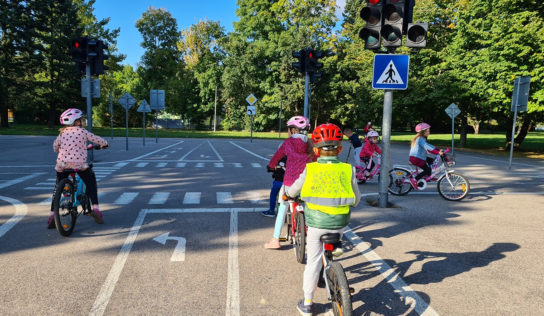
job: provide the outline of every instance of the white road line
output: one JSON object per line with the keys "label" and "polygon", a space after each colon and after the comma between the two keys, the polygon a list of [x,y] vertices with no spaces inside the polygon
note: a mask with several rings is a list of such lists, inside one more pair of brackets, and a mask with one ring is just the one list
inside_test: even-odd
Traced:
{"label": "white road line", "polygon": [[55,188],[53,187],[27,187],[23,189],[26,190],[51,190],[51,191]]}
{"label": "white road line", "polygon": [[49,182],[43,182],[37,183],[34,185],[39,186],[55,186],[56,182],[56,179],[55,181]]}
{"label": "white road line", "polygon": [[186,165],[187,164],[183,162],[181,163],[177,163],[177,165],[175,166],[180,167],[185,167]]}
{"label": "white road line", "polygon": [[370,245],[362,241],[348,226],[345,230],[344,235],[369,262],[375,269],[381,273],[383,277],[396,291],[406,302],[411,304],[414,309],[419,315],[428,316],[438,315],[438,313],[430,306],[410,287],[404,282],[395,270],[391,268],[388,264],[371,249]]}
{"label": "white road line", "polygon": [[260,193],[255,191],[247,191],[246,194],[248,200],[252,203],[254,204],[261,203],[263,199]]}
{"label": "white road line", "polygon": [[129,160],[129,161],[133,161],[138,160],[156,153],[158,152],[166,149],[180,144],[184,142],[185,141],[180,141],[176,143],[165,147],[154,151],[143,155]]}
{"label": "white road line", "polygon": [[168,164],[163,162],[162,163],[158,163],[156,166],[157,168],[161,168],[166,166]]}
{"label": "white road line", "polygon": [[255,168],[262,168],[262,166],[258,163],[251,163],[251,166]]}
{"label": "white road line", "polygon": [[224,164],[222,163],[214,163],[214,167],[224,167]]}
{"label": "white road line", "polygon": [[120,205],[124,205],[129,204],[136,198],[139,193],[137,192],[125,192],[112,204]]}
{"label": "white road line", "polygon": [[127,165],[129,163],[125,162],[121,162],[116,164],[113,166],[116,168],[121,168]]}
{"label": "white road line", "polygon": [[223,159],[214,147],[208,139],[207,141],[208,143],[214,152],[220,160],[221,161],[223,162],[224,161]]}
{"label": "white road line", "polygon": [[238,145],[231,141],[229,141],[231,144],[256,157],[262,159],[266,161],[269,161],[269,159],[261,156],[250,151]]}
{"label": "white road line", "polygon": [[240,163],[233,163],[233,166],[237,168],[242,168],[242,164]]}
{"label": "white road line", "polygon": [[197,163],[195,167],[199,168],[203,168],[204,167],[204,163],[200,162],[198,163]]}
{"label": "white road line", "polygon": [[148,203],[149,204],[165,204],[170,194],[170,192],[155,192],[154,194]]}
{"label": "white road line", "polygon": [[236,316],[240,315],[240,302],[239,279],[238,243],[238,212],[232,209],[230,219],[229,245],[228,260],[228,272],[227,289],[226,312],[226,316]]}
{"label": "white road line", "polygon": [[32,174],[14,179],[6,181],[6,182],[0,184],[0,189],[2,189],[16,184],[33,178],[42,175],[46,173],[34,173]]}
{"label": "white road line", "polygon": [[217,199],[217,203],[220,204],[233,204],[233,202],[231,192],[216,192]]}
{"label": "white road line", "polygon": [[13,216],[4,223],[5,224],[0,225],[0,238],[4,235],[20,221],[27,214],[28,210],[25,204],[17,200],[4,196],[0,196],[0,199],[5,201],[9,203],[15,207],[15,212]]}
{"label": "white road line", "polygon": [[[480,157],[472,155],[469,155],[470,157],[485,160],[497,162],[506,164],[504,165],[506,166],[508,162],[509,161],[503,160],[499,160],[487,158]],[[535,167],[534,165],[517,162],[512,161],[512,165],[521,165],[531,167]],[[514,157],[513,160],[515,159]]]}
{"label": "white road line", "polygon": [[137,164],[136,163],[136,167],[138,167],[142,168],[147,166],[149,164],[146,162],[141,162]]}
{"label": "white road line", "polygon": [[191,150],[178,160],[181,161],[183,161],[185,157],[186,157],[201,146],[202,146],[203,143],[200,143],[200,144]]}
{"label": "white road line", "polygon": [[186,192],[184,197],[183,204],[200,204],[201,196],[201,192]]}

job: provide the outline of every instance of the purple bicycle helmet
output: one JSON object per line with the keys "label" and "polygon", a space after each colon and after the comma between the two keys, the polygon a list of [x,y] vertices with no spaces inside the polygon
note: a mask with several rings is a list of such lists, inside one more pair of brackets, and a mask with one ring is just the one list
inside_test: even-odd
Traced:
{"label": "purple bicycle helmet", "polygon": [[69,109],[63,112],[60,117],[60,123],[63,125],[73,125],[76,120],[82,117],[83,117],[84,113],[80,110],[75,108],[69,108]]}
{"label": "purple bicycle helmet", "polygon": [[415,130],[418,134],[421,131],[428,129],[431,127],[429,124],[423,122],[418,124],[417,124],[415,128]]}

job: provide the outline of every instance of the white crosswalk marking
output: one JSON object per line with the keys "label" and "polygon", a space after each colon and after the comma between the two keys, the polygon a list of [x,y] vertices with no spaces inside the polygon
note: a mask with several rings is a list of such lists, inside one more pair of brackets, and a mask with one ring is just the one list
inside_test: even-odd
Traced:
{"label": "white crosswalk marking", "polygon": [[259,192],[253,191],[248,191],[247,193],[246,191],[247,200],[251,201],[251,203],[255,204],[263,202],[263,198]]}
{"label": "white crosswalk marking", "polygon": [[121,205],[125,205],[131,203],[136,197],[139,193],[137,192],[126,192],[122,194],[113,204]]}
{"label": "white crosswalk marking", "polygon": [[180,167],[185,167],[186,165],[186,163],[184,162],[180,162],[182,163],[177,163],[177,165],[175,166]]}
{"label": "white crosswalk marking", "polygon": [[222,163],[214,163],[214,167],[224,167],[224,164]]}
{"label": "white crosswalk marking", "polygon": [[231,192],[218,192],[216,193],[217,199],[217,203],[220,204],[233,204],[233,202]]}
{"label": "white crosswalk marking", "polygon": [[113,166],[116,168],[121,168],[127,165],[129,163],[125,162],[121,162],[116,164]]}
{"label": "white crosswalk marking", "polygon": [[200,204],[201,196],[201,192],[186,192],[184,197],[183,204]]}
{"label": "white crosswalk marking", "polygon": [[139,163],[135,166],[138,167],[144,167],[148,165],[148,163],[146,162],[143,162]]}
{"label": "white crosswalk marking", "polygon": [[170,192],[155,192],[148,204],[165,204],[170,194]]}
{"label": "white crosswalk marking", "polygon": [[200,162],[196,164],[197,169],[198,168],[200,168],[204,167],[204,163]]}
{"label": "white crosswalk marking", "polygon": [[161,168],[166,166],[168,164],[166,163],[158,163],[156,166],[156,167]]}
{"label": "white crosswalk marking", "polygon": [[238,168],[242,168],[242,167],[241,163],[233,163],[234,167]]}
{"label": "white crosswalk marking", "polygon": [[258,163],[251,163],[251,166],[255,168],[261,168],[262,166]]}

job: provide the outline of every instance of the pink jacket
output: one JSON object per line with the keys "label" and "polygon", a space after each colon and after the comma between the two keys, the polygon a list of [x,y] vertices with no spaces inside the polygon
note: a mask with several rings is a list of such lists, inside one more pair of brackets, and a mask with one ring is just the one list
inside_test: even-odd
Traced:
{"label": "pink jacket", "polygon": [[302,137],[296,136],[300,134],[295,134],[284,141],[271,159],[268,166],[274,169],[283,156],[287,156],[287,161],[283,184],[286,186],[291,186],[303,171],[306,167],[306,163],[310,162],[311,160],[308,154],[308,140],[306,136]]}
{"label": "pink jacket", "polygon": [[83,128],[74,126],[65,128],[63,132],[55,139],[53,146],[54,151],[58,153],[57,162],[55,167],[56,171],[61,172],[65,169],[85,169],[88,167],[86,162],[87,158],[87,141],[104,146],[108,145],[107,141]]}
{"label": "pink jacket", "polygon": [[365,138],[365,143],[360,153],[360,157],[371,157],[374,153],[375,151],[381,154],[382,152],[379,146],[376,144],[371,143],[368,138]]}

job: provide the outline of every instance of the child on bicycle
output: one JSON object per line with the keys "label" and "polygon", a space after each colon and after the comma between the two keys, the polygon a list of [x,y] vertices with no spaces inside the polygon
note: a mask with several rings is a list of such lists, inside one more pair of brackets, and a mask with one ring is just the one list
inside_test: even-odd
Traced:
{"label": "child on bicycle", "polygon": [[415,179],[411,177],[410,180],[412,187],[416,190],[418,190],[418,186],[417,182],[422,178],[426,176],[431,175],[432,171],[430,165],[434,162],[434,158],[427,157],[428,153],[436,155],[437,154],[443,155],[443,150],[439,149],[427,142],[427,139],[430,134],[430,125],[423,122],[416,125],[415,130],[417,134],[411,141],[411,147],[409,155],[409,159],[410,163],[424,170],[418,174]]}
{"label": "child on bicycle", "polygon": [[361,165],[359,157],[360,154],[362,149],[362,143],[360,139],[358,134],[353,132],[351,128],[345,128],[344,131],[344,135],[348,136],[347,137],[354,149],[354,159],[356,167],[360,167]]}
{"label": "child on bicycle", "polygon": [[375,164],[372,157],[382,153],[381,148],[377,145],[379,134],[375,131],[372,130],[367,133],[367,135],[365,139],[365,143],[361,151],[360,156],[361,161],[366,167],[364,171],[366,177],[368,177]]}
{"label": "child on bicycle", "polygon": [[[87,142],[96,143],[103,147],[108,147],[107,141],[100,137],[88,131],[84,127],[84,114],[80,109],[70,108],[62,113],[60,117],[60,123],[66,127],[61,128],[58,136],[54,142],[53,147],[54,151],[58,153],[55,169],[57,172],[57,183],[62,179],[69,175],[63,171],[67,169],[78,169],[78,174],[86,185],[88,195],[92,204],[92,210],[90,214],[94,219],[96,223],[103,224],[102,214],[99,210],[96,179],[87,163]],[[51,211],[48,221],[48,228],[55,228],[54,217],[53,211]]]}
{"label": "child on bicycle", "polygon": [[[311,161],[312,155],[311,150],[311,146],[308,141],[307,130],[309,127],[309,120],[302,116],[294,116],[288,120],[287,124],[289,137],[283,142],[271,159],[267,167],[269,171],[275,169],[278,163],[283,156],[287,156],[287,163],[282,187],[280,189],[280,197],[288,187],[290,187],[304,169],[307,163]],[[288,204],[286,201],[280,201],[280,205],[278,209],[278,213],[276,218],[273,238],[268,242],[263,245],[268,249],[280,249],[281,246],[279,240]]]}
{"label": "child on bicycle", "polygon": [[285,155],[279,162],[273,171],[269,170],[272,174],[273,181],[273,185],[270,192],[270,201],[269,210],[261,212],[262,215],[268,217],[275,217],[275,212],[278,194],[283,183],[284,176],[287,157]]}
{"label": "child on bicycle", "polygon": [[343,133],[336,125],[328,123],[317,126],[312,134],[312,139],[315,153],[318,157],[317,162],[309,163],[294,183],[285,192],[286,198],[290,199],[300,193],[300,198],[305,201],[305,217],[307,228],[306,246],[307,252],[307,259],[303,277],[303,283],[304,299],[298,303],[297,308],[302,315],[312,315],[312,303],[313,295],[317,285],[322,264],[321,259],[323,252],[323,245],[319,238],[323,235],[329,233],[338,233],[342,234],[350,219],[350,206],[356,206],[360,200],[360,194],[357,183],[355,168],[349,164],[341,162],[338,157],[342,149]]}

